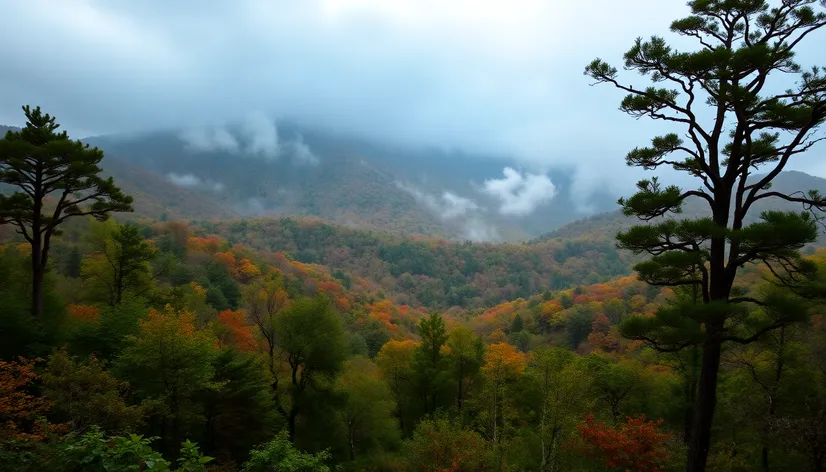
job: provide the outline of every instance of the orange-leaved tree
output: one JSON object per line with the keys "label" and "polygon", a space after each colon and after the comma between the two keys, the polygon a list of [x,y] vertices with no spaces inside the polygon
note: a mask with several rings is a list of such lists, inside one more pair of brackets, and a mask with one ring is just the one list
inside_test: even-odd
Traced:
{"label": "orange-leaved tree", "polygon": [[50,432],[60,428],[56,425],[50,425],[44,417],[51,405],[47,400],[33,395],[28,390],[39,377],[34,368],[35,361],[20,357],[18,361],[0,361],[0,442],[12,440],[25,441],[42,441]]}
{"label": "orange-leaved tree", "polygon": [[597,423],[593,415],[588,415],[584,424],[577,425],[580,435],[581,443],[576,446],[584,455],[598,460],[611,470],[647,472],[659,472],[662,465],[668,456],[666,442],[671,436],[658,430],[663,420],[650,421],[643,415],[637,418],[626,417],[626,421],[615,428],[607,425],[603,422]]}

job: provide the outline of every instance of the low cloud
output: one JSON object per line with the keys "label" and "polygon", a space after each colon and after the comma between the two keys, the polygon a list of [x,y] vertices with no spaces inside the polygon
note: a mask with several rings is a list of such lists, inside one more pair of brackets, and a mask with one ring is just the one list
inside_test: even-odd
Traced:
{"label": "low cloud", "polygon": [[533,212],[536,208],[552,199],[556,193],[556,188],[547,175],[540,174],[521,173],[507,166],[503,171],[504,178],[485,180],[482,191],[495,198],[499,201],[499,213],[508,216],[524,216]]}
{"label": "low cloud", "polygon": [[[276,122],[263,113],[256,112],[247,114],[244,119],[237,122],[233,125],[190,129],[180,133],[178,137],[183,141],[188,149],[193,152],[226,152],[247,157],[255,157],[267,160],[275,160],[286,155],[290,156],[293,164],[315,166],[320,163],[320,159],[304,141],[303,136],[298,134],[294,140],[282,142],[280,138]],[[228,129],[235,129],[236,135],[232,134]]]}
{"label": "low cloud", "polygon": [[298,135],[297,139],[291,143],[292,152],[293,152],[292,158],[294,163],[298,165],[308,165],[315,166],[319,164],[320,162],[319,158],[315,155],[307,144],[303,140],[303,136]]}
{"label": "low cloud", "polygon": [[468,198],[460,196],[448,191],[443,192],[440,196],[427,193],[413,186],[399,182],[396,183],[398,187],[412,195],[417,201],[436,214],[443,220],[452,220],[464,216],[472,211],[479,210],[479,206],[472,200]]}
{"label": "low cloud", "polygon": [[183,174],[169,173],[166,177],[171,182],[179,187],[204,189],[216,192],[221,192],[225,188],[224,184],[218,182],[214,182],[202,179],[192,174]]}
{"label": "low cloud", "polygon": [[263,157],[269,159],[276,159],[280,153],[278,131],[275,122],[262,113],[249,113],[240,127],[245,138],[246,145],[244,149],[246,153]]}
{"label": "low cloud", "polygon": [[496,241],[500,239],[499,232],[495,226],[487,223],[480,218],[476,217],[471,217],[464,221],[461,226],[461,234],[463,238],[476,242],[492,241]]}
{"label": "low cloud", "polygon": [[239,145],[233,135],[223,128],[216,128],[210,129],[190,129],[181,133],[179,137],[186,145],[191,150],[199,152],[207,152],[220,151],[234,153],[239,150]]}
{"label": "low cloud", "polygon": [[398,187],[413,196],[415,200],[424,206],[442,220],[448,222],[457,229],[462,238],[478,242],[499,240],[499,232],[495,226],[486,222],[482,215],[484,208],[480,207],[474,200],[461,196],[449,191],[445,191],[440,194],[431,194],[411,185],[400,182],[396,182]]}

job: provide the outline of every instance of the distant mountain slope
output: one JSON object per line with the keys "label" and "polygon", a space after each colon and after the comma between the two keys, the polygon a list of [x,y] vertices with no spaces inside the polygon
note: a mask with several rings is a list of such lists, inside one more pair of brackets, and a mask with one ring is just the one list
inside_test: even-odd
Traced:
{"label": "distant mountain slope", "polygon": [[[127,194],[133,196],[135,212],[121,215],[125,218],[138,217],[147,217],[155,219],[226,218],[238,216],[238,213],[226,206],[217,199],[174,184],[152,172],[127,163],[106,153],[101,163],[105,176],[113,176],[118,186]],[[0,125],[0,138],[8,131],[19,131],[19,128]]]}
{"label": "distant mountain slope", "polygon": [[132,196],[134,200],[133,205],[135,212],[121,215],[126,218],[137,217],[146,217],[159,220],[197,218],[202,219],[238,217],[238,213],[215,198],[184,188],[179,187],[153,173],[127,163],[112,156],[106,155],[100,165],[104,170],[103,174],[114,178],[117,185],[128,195]]}
{"label": "distant mountain slope", "polygon": [[[641,222],[635,218],[625,216],[618,210],[600,214],[573,222],[534,240],[535,243],[555,238],[575,238],[590,237],[602,240],[613,239],[616,233]],[[826,179],[821,178],[797,171],[786,171],[781,173],[774,179],[771,190],[789,194],[800,191],[818,190],[822,193],[826,193]],[[758,220],[761,213],[768,210],[803,211],[802,205],[775,198],[767,198],[757,202],[752,206],[746,219],[747,224]],[[694,198],[687,201],[683,213],[674,217],[684,218],[710,215],[706,203],[698,199]],[[826,239],[822,235],[821,244],[826,243]],[[760,174],[752,177],[759,178]]]}
{"label": "distant mountain slope", "polygon": [[[529,176],[542,184],[546,174],[530,174],[507,158],[473,155],[437,149],[390,146],[286,124],[275,128],[274,124],[260,123],[253,134],[243,124],[216,129],[181,131],[161,131],[128,136],[99,136],[85,139],[107,153],[179,186],[221,202],[239,214],[249,216],[297,216],[318,217],[340,224],[392,231],[470,240],[527,240],[583,216],[581,208],[607,209],[616,197],[596,194],[589,202],[573,202],[570,195],[571,174],[561,170],[549,171],[544,198],[516,211],[503,210],[500,196],[484,191],[485,182],[494,178],[502,182],[500,192],[515,192],[510,183],[523,183]],[[514,168],[510,177],[502,174],[508,166]]]}
{"label": "distant mountain slope", "polygon": [[[220,200],[237,214],[249,216],[272,215],[317,216],[341,224],[414,232],[427,235],[456,236],[456,232],[419,205],[413,196],[399,189],[393,177],[346,150],[329,150],[316,162],[238,152],[192,150],[172,132],[161,132],[132,138],[107,137],[86,139],[91,143],[102,148],[109,155],[124,159],[134,166],[152,173],[159,179],[214,200]],[[193,214],[188,218],[202,218]]]}

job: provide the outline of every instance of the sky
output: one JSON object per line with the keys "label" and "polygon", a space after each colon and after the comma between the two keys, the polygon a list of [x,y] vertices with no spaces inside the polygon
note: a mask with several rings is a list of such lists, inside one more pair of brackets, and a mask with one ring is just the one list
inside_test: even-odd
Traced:
{"label": "sky", "polygon": [[[669,39],[668,24],[689,12],[683,0],[543,0],[243,0],[223,1],[181,0],[0,0],[0,123],[21,125],[23,104],[40,105],[77,137],[171,127],[192,129],[216,125],[242,117],[263,115],[379,140],[510,156],[538,171],[565,165],[576,170],[576,184],[586,190],[608,185],[626,191],[639,176],[624,166],[625,152],[670,129],[662,124],[629,118],[616,109],[623,93],[608,86],[593,87],[582,73],[585,65],[597,56],[620,66],[622,55],[637,36],[664,35]],[[813,36],[799,58],[806,66],[825,58],[812,44],[825,43],[826,35]],[[826,161],[809,155],[795,167],[826,177]],[[628,76],[633,83],[645,85],[644,79]],[[810,155],[824,155],[823,145]]]}

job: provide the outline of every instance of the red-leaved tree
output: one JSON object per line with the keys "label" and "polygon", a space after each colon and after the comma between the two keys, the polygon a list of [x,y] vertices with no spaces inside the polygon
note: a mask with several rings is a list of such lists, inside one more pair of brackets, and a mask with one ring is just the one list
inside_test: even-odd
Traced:
{"label": "red-leaved tree", "polygon": [[576,446],[582,454],[600,461],[607,467],[613,470],[647,472],[659,472],[662,465],[668,455],[665,444],[670,435],[659,431],[662,420],[650,421],[643,415],[637,418],[626,417],[626,422],[619,424],[616,428],[597,422],[591,414],[585,418],[585,423],[577,426],[582,441]]}

